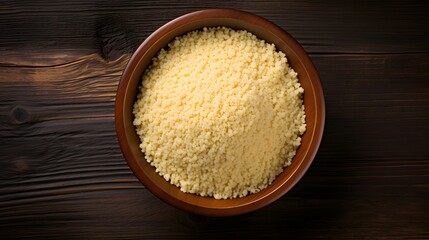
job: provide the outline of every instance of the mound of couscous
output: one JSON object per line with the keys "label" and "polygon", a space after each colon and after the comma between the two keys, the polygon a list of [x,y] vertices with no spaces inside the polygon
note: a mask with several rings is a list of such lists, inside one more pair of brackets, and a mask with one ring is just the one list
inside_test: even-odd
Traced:
{"label": "mound of couscous", "polygon": [[139,94],[133,110],[135,118],[133,123],[141,140],[141,149],[145,154],[146,159],[161,176],[185,192],[222,199],[240,197],[257,192],[267,187],[290,163],[301,143],[301,136],[306,130],[304,105],[302,99],[303,89],[298,81],[297,74],[288,64],[285,54],[276,50],[275,45],[266,43],[247,31],[216,27],[191,32],[176,38],[164,49],[159,52],[143,75]]}

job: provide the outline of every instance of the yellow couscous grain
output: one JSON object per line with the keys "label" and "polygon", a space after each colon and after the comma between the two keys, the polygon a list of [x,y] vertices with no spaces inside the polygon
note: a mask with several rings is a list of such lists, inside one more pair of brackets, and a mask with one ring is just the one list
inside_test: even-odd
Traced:
{"label": "yellow couscous grain", "polygon": [[276,50],[275,45],[266,43],[247,31],[216,27],[190,32],[175,39],[155,56],[143,75],[140,90],[133,112],[135,118],[133,123],[141,140],[141,148],[147,160],[161,176],[185,192],[222,199],[241,197],[265,189],[290,163],[302,141],[300,137],[306,130],[304,105],[302,99],[303,89],[298,81],[297,74],[289,65],[285,54]]}

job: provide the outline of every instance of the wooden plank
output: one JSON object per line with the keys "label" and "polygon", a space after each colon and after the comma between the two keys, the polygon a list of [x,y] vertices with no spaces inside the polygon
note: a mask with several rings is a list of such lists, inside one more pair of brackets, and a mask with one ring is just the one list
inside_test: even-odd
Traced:
{"label": "wooden plank", "polygon": [[[96,54],[79,58],[66,64],[38,67],[2,67],[0,82],[1,87],[0,101],[2,146],[0,151],[4,160],[0,161],[2,188],[1,201],[4,205],[10,200],[16,201],[60,194],[66,194],[76,192],[109,188],[133,188],[141,186],[128,169],[117,146],[114,128],[113,110],[115,91],[123,68],[129,57],[125,56],[114,62],[107,62]],[[15,146],[21,146],[18,150]]]}
{"label": "wooden plank", "polygon": [[[125,4],[115,1],[61,1],[47,4],[44,0],[30,1],[3,2],[0,7],[0,47],[2,51],[0,63],[17,63],[31,56],[32,62],[56,60],[58,54],[68,55],[80,51],[82,55],[99,52],[108,59],[115,59],[123,53],[130,52],[150,34],[159,27],[174,18],[186,13],[204,8],[229,7],[245,10],[258,14],[274,22],[292,34],[304,47],[309,53],[406,53],[429,52],[429,31],[427,27],[429,23],[429,3],[425,1],[362,1],[356,2],[332,1],[328,2],[312,1],[231,1],[220,3],[215,1],[194,3],[163,1],[129,1]],[[121,43],[112,53],[109,49],[109,35]]]}
{"label": "wooden plank", "polygon": [[[0,9],[0,97],[0,234],[3,238],[118,238],[221,238],[242,237],[267,238],[390,239],[428,239],[429,163],[429,128],[428,43],[428,3],[418,1],[360,2],[336,2],[246,1],[193,3],[162,1],[127,1],[127,6],[120,2],[99,0],[49,3],[42,1],[22,2],[1,2]],[[327,108],[327,123],[321,148],[310,170],[291,192],[273,204],[256,212],[232,218],[205,218],[187,215],[167,205],[150,194],[134,177],[124,161],[117,144],[114,130],[113,107],[115,92],[121,73],[133,49],[159,26],[179,15],[203,8],[225,6],[251,11],[269,19],[291,33],[311,53],[324,85]]]}
{"label": "wooden plank", "polygon": [[428,238],[429,160],[429,128],[427,124],[429,117],[428,53],[400,54],[312,54],[324,86],[327,108],[327,123],[321,148],[310,170],[298,185],[282,199],[259,211],[234,218],[200,218],[190,217],[158,200],[142,187],[129,170],[120,152],[114,131],[113,106],[116,87],[129,55],[108,61],[96,54],[81,56],[78,50],[74,57],[70,54],[55,61],[64,63],[40,66],[40,62],[24,66],[7,64],[0,67],[0,217],[0,235],[18,238],[56,238],[66,235],[72,238],[157,238],[200,238],[208,235],[218,238],[249,236],[258,238],[269,237],[357,239],[355,238],[422,239]]}
{"label": "wooden plank", "polygon": [[[329,193],[334,197],[327,199],[319,199],[320,192],[301,198],[292,193],[264,209],[249,214],[228,218],[206,218],[187,215],[161,202],[145,190],[135,190],[116,190],[78,193],[53,200],[36,200],[30,204],[17,205],[3,210],[0,228],[14,230],[5,232],[4,237],[23,238],[58,238],[66,236],[73,239],[114,239],[118,238],[179,239],[224,238],[228,237],[241,238],[281,238],[286,236],[296,239],[363,239],[426,239],[429,234],[423,211],[428,210],[426,202],[420,195],[408,195],[408,197],[387,197],[366,195],[352,196],[339,193]],[[301,188],[313,191],[311,186],[301,186]],[[412,202],[410,197],[415,197]]]}

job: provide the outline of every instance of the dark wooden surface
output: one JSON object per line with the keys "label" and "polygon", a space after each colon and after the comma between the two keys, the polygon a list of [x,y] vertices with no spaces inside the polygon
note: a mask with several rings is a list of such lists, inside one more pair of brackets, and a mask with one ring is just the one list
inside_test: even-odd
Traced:
{"label": "dark wooden surface", "polygon": [[[59,1],[49,4],[44,1],[0,1],[0,238],[80,239],[195,238],[262,238],[391,239],[429,239],[429,3],[422,1],[329,1],[324,3],[309,1],[202,2],[138,1]],[[232,218],[205,218],[186,214],[158,200],[139,183],[125,163],[116,140],[113,112],[116,88],[122,72],[132,52],[149,34],[168,21],[187,12],[210,7],[231,7],[256,13],[276,23],[295,37],[310,54],[318,70],[324,87],[327,109],[325,133],[318,155],[308,172],[292,191],[271,205],[255,212]]]}

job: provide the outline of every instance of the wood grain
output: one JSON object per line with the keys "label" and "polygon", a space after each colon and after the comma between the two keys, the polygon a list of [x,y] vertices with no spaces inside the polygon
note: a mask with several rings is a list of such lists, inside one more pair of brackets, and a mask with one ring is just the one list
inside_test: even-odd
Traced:
{"label": "wood grain", "polygon": [[[293,35],[309,53],[393,53],[429,52],[429,36],[427,28],[429,24],[429,17],[425,12],[429,9],[425,1],[336,1],[323,2],[317,1],[252,1],[229,1],[225,2],[211,1],[201,2],[196,0],[191,4],[184,1],[143,1],[133,0],[128,2],[99,0],[93,1],[59,1],[48,4],[42,0],[35,1],[4,1],[0,8],[0,30],[0,48],[2,52],[0,62],[10,62],[21,61],[28,55],[42,60],[51,59],[50,54],[58,54],[59,50],[65,54],[72,54],[78,51],[86,54],[100,51],[99,43],[104,41],[97,36],[106,24],[116,22],[113,27],[125,33],[121,39],[125,51],[133,49],[152,32],[170,20],[186,13],[206,8],[230,7],[252,12],[272,21]],[[17,54],[16,49],[26,50]]]}
{"label": "wood grain", "polygon": [[[220,3],[213,1],[205,3],[134,1],[83,1],[52,3],[16,1],[0,3],[0,188],[0,234],[3,239],[46,239],[69,238],[73,239],[160,238],[186,239],[215,238],[248,238],[407,239],[429,239],[429,124],[429,59],[428,3],[418,1],[366,2],[341,1],[329,3],[310,2],[237,2]],[[273,21],[289,32],[310,52],[324,86],[327,114],[324,138],[318,155],[304,178],[285,197],[258,211],[233,218],[204,218],[186,215],[155,198],[138,182],[127,166],[118,147],[114,129],[113,110],[116,87],[131,50],[154,30],[167,21],[184,13],[203,8],[228,6],[251,11]],[[118,19],[119,24],[109,29],[108,17]]]}

